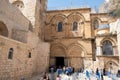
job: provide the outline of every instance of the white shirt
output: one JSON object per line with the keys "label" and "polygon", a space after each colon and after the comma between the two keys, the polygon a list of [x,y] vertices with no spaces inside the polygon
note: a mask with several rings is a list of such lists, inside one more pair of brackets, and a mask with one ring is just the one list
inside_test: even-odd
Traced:
{"label": "white shirt", "polygon": [[58,76],[56,79],[57,80],[61,80]]}

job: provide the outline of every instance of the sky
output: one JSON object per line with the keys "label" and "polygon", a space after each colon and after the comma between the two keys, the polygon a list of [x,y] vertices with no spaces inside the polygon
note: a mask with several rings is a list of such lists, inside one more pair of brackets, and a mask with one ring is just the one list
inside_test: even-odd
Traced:
{"label": "sky", "polygon": [[48,9],[48,10],[55,9],[63,8],[70,7],[75,7],[88,6],[92,8],[96,8],[95,7],[97,8],[102,4],[104,0],[48,0],[48,7],[47,5]]}

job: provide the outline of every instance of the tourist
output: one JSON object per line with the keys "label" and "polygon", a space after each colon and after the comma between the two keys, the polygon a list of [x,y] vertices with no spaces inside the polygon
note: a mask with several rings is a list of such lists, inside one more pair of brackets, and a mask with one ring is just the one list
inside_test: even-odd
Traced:
{"label": "tourist", "polygon": [[118,70],[117,75],[117,77],[120,77],[120,70]]}
{"label": "tourist", "polygon": [[21,80],[25,80],[25,78],[21,78]]}
{"label": "tourist", "polygon": [[54,73],[54,69],[53,65],[50,69],[50,72],[53,73]]}
{"label": "tourist", "polygon": [[71,75],[72,70],[71,67],[68,67],[67,70],[68,71],[68,75]]}
{"label": "tourist", "polygon": [[98,80],[100,80],[100,73],[97,67],[96,72],[96,76]]}
{"label": "tourist", "polygon": [[91,69],[91,74],[94,75],[94,71],[95,70]]}
{"label": "tourist", "polygon": [[90,80],[90,74],[88,70],[86,70],[86,77]]}
{"label": "tourist", "polygon": [[51,74],[50,75],[50,80],[54,80],[55,76],[55,72],[54,74],[55,69],[53,65],[50,69]]}
{"label": "tourist", "polygon": [[60,66],[57,70],[57,74],[59,75],[62,74],[62,68]]}
{"label": "tourist", "polygon": [[45,76],[44,75],[43,80],[47,80],[47,76]]}
{"label": "tourist", "polygon": [[72,68],[72,72],[73,74],[75,70],[73,66]]}
{"label": "tourist", "polygon": [[43,80],[50,80],[48,75],[45,71],[43,78]]}
{"label": "tourist", "polygon": [[56,80],[61,80],[60,76],[58,75],[57,74]]}
{"label": "tourist", "polygon": [[63,73],[65,74],[67,70],[66,71],[66,66],[64,66],[63,69]]}
{"label": "tourist", "polygon": [[70,80],[70,77],[68,73],[66,73],[65,78],[62,80]]}
{"label": "tourist", "polygon": [[101,80],[103,80],[103,69],[100,70],[101,76]]}
{"label": "tourist", "polygon": [[106,71],[104,67],[103,72],[104,77],[106,75]]}

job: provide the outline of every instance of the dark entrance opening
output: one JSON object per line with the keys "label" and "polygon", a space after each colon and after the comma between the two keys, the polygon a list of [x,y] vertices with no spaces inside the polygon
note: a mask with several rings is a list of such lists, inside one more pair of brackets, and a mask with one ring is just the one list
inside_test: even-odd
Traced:
{"label": "dark entrance opening", "polygon": [[64,65],[64,57],[56,57],[56,66],[59,67],[63,67]]}

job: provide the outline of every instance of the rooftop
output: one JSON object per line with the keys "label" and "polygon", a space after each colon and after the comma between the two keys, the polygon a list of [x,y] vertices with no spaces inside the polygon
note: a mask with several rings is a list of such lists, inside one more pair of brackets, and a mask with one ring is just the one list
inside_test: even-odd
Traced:
{"label": "rooftop", "polygon": [[75,9],[86,8],[90,8],[90,6],[86,5],[82,6],[74,6],[62,7],[50,7],[47,9],[48,11],[55,10],[62,10]]}

